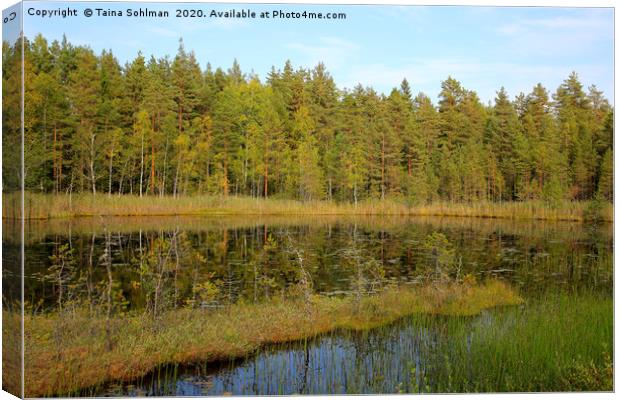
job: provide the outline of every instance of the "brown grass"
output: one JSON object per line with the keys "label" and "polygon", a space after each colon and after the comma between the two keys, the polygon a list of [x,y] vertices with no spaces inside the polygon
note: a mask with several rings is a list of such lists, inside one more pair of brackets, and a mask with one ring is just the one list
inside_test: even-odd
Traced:
{"label": "brown grass", "polygon": [[[519,304],[523,301],[511,287],[500,281],[489,281],[483,284],[438,284],[415,287],[394,287],[372,296],[364,297],[358,302],[352,297],[342,298],[314,296],[309,304],[302,301],[283,298],[260,304],[236,304],[219,311],[180,309],[166,312],[156,320],[145,314],[116,317],[110,321],[110,342],[105,338],[106,322],[105,317],[89,317],[86,312],[77,312],[68,316],[49,314],[26,317],[26,396],[33,397],[66,394],[111,381],[125,381],[138,378],[162,364],[221,360],[244,356],[255,351],[265,344],[300,340],[338,329],[364,330],[382,325],[412,314],[473,315],[488,307]],[[112,349],[106,347],[106,343],[112,343]]]}
{"label": "brown grass", "polygon": [[21,315],[19,311],[15,312],[7,312],[3,312],[2,331],[2,343],[3,347],[2,354],[2,389],[18,397],[21,397]]}
{"label": "brown grass", "polygon": [[[356,205],[347,203],[341,204],[326,201],[306,202],[291,200],[269,199],[229,196],[190,196],[177,198],[148,196],[143,198],[127,195],[120,196],[95,195],[51,195],[27,193],[25,197],[25,215],[27,219],[45,219],[75,217],[110,216],[158,216],[181,215],[365,215],[400,215],[468,217],[582,221],[588,202],[565,201],[556,207],[550,207],[541,201],[513,202],[495,203],[491,202],[461,203],[439,202],[427,205],[408,205],[401,201],[393,200],[375,200],[362,202]],[[3,194],[3,219],[13,219],[21,217],[18,194]],[[601,218],[606,221],[613,221],[613,205],[607,202],[601,211]]]}

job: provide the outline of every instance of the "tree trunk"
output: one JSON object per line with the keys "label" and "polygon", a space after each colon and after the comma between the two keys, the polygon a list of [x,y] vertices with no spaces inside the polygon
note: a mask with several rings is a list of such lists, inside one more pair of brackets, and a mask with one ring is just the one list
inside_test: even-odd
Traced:
{"label": "tree trunk", "polygon": [[330,176],[328,180],[328,193],[329,201],[332,201],[332,177]]}
{"label": "tree trunk", "polygon": [[412,175],[412,161],[411,156],[412,155],[408,154],[408,176],[411,177]]}
{"label": "tree trunk", "polygon": [[151,135],[151,162],[150,185],[150,190],[151,194],[154,194],[155,186],[155,137],[154,139],[155,131],[155,115],[153,115],[153,125]]}
{"label": "tree trunk", "polygon": [[169,143],[169,137],[167,131],[166,133],[166,142],[164,154],[164,158],[163,173],[161,187],[160,191],[160,195],[162,198],[165,194],[166,187],[167,165],[167,158]]}
{"label": "tree trunk", "polygon": [[225,153],[223,163],[223,191],[225,196],[229,195],[228,194],[228,186],[227,167],[227,151],[225,146]]}
{"label": "tree trunk", "polygon": [[94,132],[92,132],[91,135],[91,141],[90,158],[89,163],[90,175],[92,186],[92,192],[94,196],[96,193],[96,188],[95,173],[94,169],[95,153],[95,140],[96,136]]}
{"label": "tree trunk", "polygon": [[264,197],[267,198],[268,196],[268,161],[267,156],[265,156],[264,163],[265,164],[264,169]]}
{"label": "tree trunk", "polygon": [[383,134],[382,138],[381,153],[381,199],[385,199],[385,137]]}
{"label": "tree trunk", "polygon": [[112,191],[112,178],[113,166],[114,146],[114,141],[110,152],[109,167],[109,171],[108,193],[108,197],[111,197]]}
{"label": "tree trunk", "polygon": [[53,172],[54,186],[54,190],[55,194],[58,194],[58,190],[59,190],[58,186],[57,167],[57,160],[56,156],[57,146],[57,133],[56,124],[54,124],[53,139]]}
{"label": "tree trunk", "polygon": [[141,160],[140,165],[141,163],[140,170],[140,181],[139,192],[139,196],[142,197],[143,191],[143,184],[144,164],[144,135],[142,132],[141,139]]}
{"label": "tree trunk", "polygon": [[63,149],[61,133],[59,131],[58,133],[59,153],[57,178],[58,180],[58,185],[57,190],[59,193],[62,189],[62,173]]}
{"label": "tree trunk", "polygon": [[173,188],[173,197],[177,197],[179,187],[178,183],[179,179],[179,173],[181,161],[181,158],[179,157],[177,164],[175,175],[174,183]]}

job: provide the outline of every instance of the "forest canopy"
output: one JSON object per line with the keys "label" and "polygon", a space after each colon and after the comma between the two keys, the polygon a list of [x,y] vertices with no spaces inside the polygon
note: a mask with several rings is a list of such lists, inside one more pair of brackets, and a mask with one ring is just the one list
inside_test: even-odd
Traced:
{"label": "forest canopy", "polygon": [[[386,96],[369,87],[339,89],[322,62],[312,69],[296,68],[287,61],[281,70],[274,67],[263,82],[254,74],[244,73],[236,60],[228,70],[199,65],[193,52],[186,50],[181,40],[175,57],[138,57],[122,66],[110,50],[97,55],[89,47],[72,45],[66,38],[50,43],[40,35],[25,42],[25,188],[34,193],[105,193],[110,195],[173,196],[208,194],[351,202],[390,198],[421,204],[440,200],[457,202],[496,201],[613,199],[613,108],[593,84],[586,89],[574,72],[552,93],[539,83],[528,94],[518,93],[512,100],[504,88],[499,88],[492,104],[484,105],[475,93],[450,76],[443,83],[436,103],[424,93],[416,93],[406,78]],[[3,43],[4,191],[19,188],[19,125],[15,124],[19,109],[19,91],[14,80],[19,75],[21,50]]]}

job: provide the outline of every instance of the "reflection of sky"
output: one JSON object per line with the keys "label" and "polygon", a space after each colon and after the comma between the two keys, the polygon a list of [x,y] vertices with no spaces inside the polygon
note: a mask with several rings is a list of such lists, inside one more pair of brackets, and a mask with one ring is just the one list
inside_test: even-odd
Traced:
{"label": "reflection of sky", "polygon": [[[18,3],[2,11],[3,22],[7,18],[7,22],[2,24],[2,40],[7,41],[12,44],[19,38],[21,29],[21,4],[23,3]],[[14,18],[11,14],[14,12],[15,14],[15,18],[9,21],[8,19]]]}
{"label": "reflection of sky", "polygon": [[[346,394],[395,393],[400,384],[405,391],[420,377],[411,374],[413,366],[418,371],[427,370],[432,361],[431,353],[436,351],[437,330],[412,323],[410,319],[405,320],[367,333],[330,334],[308,341],[306,345],[301,341],[268,348],[246,359],[228,363],[212,363],[209,370],[201,372],[184,371],[175,375],[171,366],[168,374],[162,372],[158,376],[124,389],[119,388],[95,395],[164,396],[220,396],[225,393],[236,395]],[[484,317],[477,317],[476,322]]]}
{"label": "reflection of sky", "polygon": [[[540,81],[552,92],[572,70],[578,71],[585,86],[595,84],[613,101],[613,9],[566,8],[367,6],[299,5],[233,5],[138,3],[87,3],[90,8],[102,7],[115,9],[142,8],[170,10],[171,18],[161,19],[82,17],[86,3],[28,2],[25,6],[52,9],[69,5],[78,9],[79,17],[45,19],[25,15],[25,31],[27,38],[39,33],[50,39],[60,39],[64,33],[71,43],[91,46],[97,53],[110,48],[122,63],[132,59],[141,50],[147,57],[153,54],[157,57],[176,54],[179,36],[183,38],[187,48],[194,51],[203,69],[209,61],[214,67],[228,68],[236,57],[244,71],[254,71],[263,79],[273,65],[280,69],[289,58],[295,66],[310,67],[323,60],[340,87],[351,87],[358,83],[370,85],[384,92],[399,84],[404,76],[409,80],[414,91],[423,91],[435,99],[440,89],[440,82],[450,75],[461,81],[466,88],[477,91],[483,101],[491,100],[499,88],[504,85],[511,95],[528,91]],[[273,9],[347,12],[347,19],[338,21],[209,19],[179,19],[174,17],[174,8],[188,9],[197,6],[206,11],[250,8],[258,12]]]}

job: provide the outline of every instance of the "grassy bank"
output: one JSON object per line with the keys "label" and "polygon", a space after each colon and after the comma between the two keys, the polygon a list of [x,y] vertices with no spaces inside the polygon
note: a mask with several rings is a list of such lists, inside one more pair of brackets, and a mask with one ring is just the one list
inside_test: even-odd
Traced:
{"label": "grassy bank", "polygon": [[[404,201],[388,200],[363,201],[357,204],[340,204],[325,201],[309,202],[301,202],[292,200],[260,199],[245,197],[196,196],[175,198],[171,197],[153,197],[92,195],[46,195],[30,193],[26,195],[25,208],[26,219],[42,219],[96,216],[131,216],[200,215],[330,215],[338,214],[365,215],[402,215],[468,217],[580,221],[589,218],[588,202],[563,202],[552,208],[540,201],[493,203],[489,202],[463,203],[439,202],[427,205],[408,205]],[[15,194],[3,194],[3,218],[20,218],[19,196]],[[598,218],[607,221],[613,221],[613,205],[605,202],[597,212]]]}
{"label": "grassy bank", "polygon": [[[613,391],[613,302],[610,296],[553,294],[548,297],[522,308],[513,308],[491,315],[488,321],[479,323],[470,328],[455,319],[448,320],[445,329],[453,340],[446,342],[421,357],[433,365],[432,376],[424,370],[418,370],[416,377],[400,389],[410,392],[529,392],[556,391]],[[419,323],[426,324],[422,318]]]}
{"label": "grassy bank", "polygon": [[412,314],[474,315],[487,308],[504,305],[516,305],[523,301],[505,282],[489,281],[483,284],[449,284],[385,289],[382,293],[358,299],[352,297],[340,298],[315,296],[309,303],[302,300],[280,299],[261,304],[237,304],[218,311],[183,309],[171,310],[156,318],[145,314],[119,316],[108,320],[103,316],[89,316],[85,310],[63,315],[51,314],[27,316],[25,320],[26,338],[26,396],[34,397],[70,393],[110,381],[124,381],[140,377],[162,364],[212,360],[223,360],[239,357],[255,351],[265,344],[293,341],[340,329],[362,330],[380,326]]}

